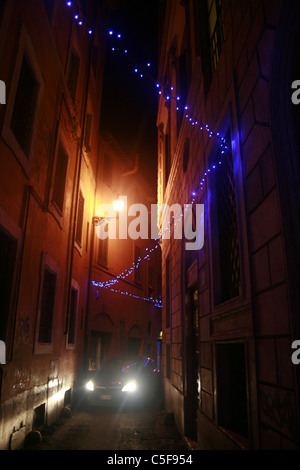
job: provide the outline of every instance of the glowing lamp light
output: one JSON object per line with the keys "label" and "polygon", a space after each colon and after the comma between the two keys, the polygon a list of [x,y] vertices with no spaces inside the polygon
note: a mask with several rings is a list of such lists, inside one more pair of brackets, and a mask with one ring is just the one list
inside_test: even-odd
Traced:
{"label": "glowing lamp light", "polygon": [[113,207],[116,212],[121,212],[123,210],[124,206],[124,201],[120,200],[116,200],[114,201],[113,202]]}

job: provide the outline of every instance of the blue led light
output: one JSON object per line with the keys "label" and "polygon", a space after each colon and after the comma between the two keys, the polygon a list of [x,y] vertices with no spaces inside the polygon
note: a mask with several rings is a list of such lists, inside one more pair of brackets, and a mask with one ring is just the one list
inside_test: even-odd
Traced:
{"label": "blue led light", "polygon": [[[140,257],[137,262],[110,281],[100,282],[92,281],[92,285],[103,288],[109,288],[112,292],[116,292],[134,298],[144,300],[148,302],[153,302],[155,306],[162,307],[161,299],[147,298],[130,293],[130,292],[112,289],[112,286],[120,281],[131,275],[135,268],[137,268],[142,260],[149,260],[151,253],[160,247],[160,242],[162,239],[163,234],[161,233],[154,248],[145,250],[147,254],[142,258]],[[223,156],[228,149],[225,138],[220,136],[219,132],[214,132],[210,130],[208,124],[205,125],[200,123],[199,128],[202,132],[204,128],[208,133],[210,138],[214,136],[218,138],[221,142],[221,153]],[[172,99],[178,102],[181,100],[180,96],[172,96],[173,86],[168,86],[167,90],[157,82],[156,86],[159,90],[159,96],[163,93],[168,101]],[[211,171],[216,169],[216,165],[214,164],[204,172],[204,176],[200,182],[200,189],[199,187],[191,193],[192,197],[192,205],[195,201],[199,189],[203,190],[206,179]],[[192,117],[190,112],[185,114],[185,116],[193,126],[198,125],[198,121]],[[79,14],[75,14],[74,19],[78,21],[79,26],[83,26],[83,21],[79,18]],[[144,74],[139,72],[139,68],[135,67],[134,72],[139,74],[142,79]],[[86,29],[89,35],[93,35],[93,29]],[[73,3],[72,1],[67,1],[66,6],[71,7]],[[109,30],[107,35],[112,36],[114,35],[113,30]],[[145,62],[147,67],[151,67],[151,62]],[[120,39],[122,36],[119,32],[116,37]],[[189,109],[188,105],[184,106],[185,111]],[[219,160],[217,164],[221,165],[223,161]],[[120,50],[113,47],[111,51]],[[127,54],[128,50],[124,48],[124,53]],[[181,108],[177,105],[176,109],[177,111]],[[170,227],[164,230],[170,232]],[[184,214],[180,214],[182,218]]]}

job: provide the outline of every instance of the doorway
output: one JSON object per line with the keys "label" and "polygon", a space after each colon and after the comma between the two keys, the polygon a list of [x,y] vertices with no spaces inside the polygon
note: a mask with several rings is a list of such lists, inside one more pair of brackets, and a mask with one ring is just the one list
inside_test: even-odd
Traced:
{"label": "doorway", "polygon": [[197,413],[199,406],[199,335],[199,318],[198,295],[198,289],[196,284],[188,289],[187,293],[186,324],[187,328],[186,355],[186,402],[185,409],[185,435],[193,440],[197,441]]}
{"label": "doorway", "polygon": [[111,343],[112,333],[92,331],[91,333],[90,342],[89,365],[89,370],[99,370],[109,357],[110,343]]}

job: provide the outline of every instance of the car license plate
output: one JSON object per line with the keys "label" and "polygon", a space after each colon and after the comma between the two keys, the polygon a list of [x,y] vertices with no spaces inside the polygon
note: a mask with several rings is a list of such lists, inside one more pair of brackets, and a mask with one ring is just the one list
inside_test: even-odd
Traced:
{"label": "car license plate", "polygon": [[101,399],[104,400],[110,400],[111,398],[111,396],[109,395],[101,395]]}

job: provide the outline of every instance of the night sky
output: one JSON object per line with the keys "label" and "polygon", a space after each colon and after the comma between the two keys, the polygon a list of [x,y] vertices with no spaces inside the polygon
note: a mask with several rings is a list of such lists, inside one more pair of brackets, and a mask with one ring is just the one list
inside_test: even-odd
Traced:
{"label": "night sky", "polygon": [[[157,74],[158,33],[157,25],[158,9],[157,10],[158,0],[152,0],[142,1],[138,0],[121,0],[119,8],[112,13],[109,22],[109,27],[115,34],[107,40],[107,50],[104,82],[101,130],[110,133],[134,162],[135,154],[139,152],[141,161],[140,170],[152,184],[156,186],[157,150],[157,135],[156,122],[158,98],[156,86]],[[146,71],[143,79],[133,70],[137,67],[145,67]],[[112,47],[120,48],[122,52],[112,51]],[[117,33],[123,34],[121,39],[116,38]],[[147,67],[147,62],[151,62],[151,67]],[[127,54],[122,53],[126,48],[128,50]]]}

